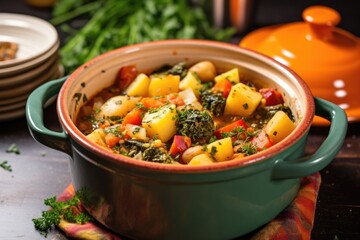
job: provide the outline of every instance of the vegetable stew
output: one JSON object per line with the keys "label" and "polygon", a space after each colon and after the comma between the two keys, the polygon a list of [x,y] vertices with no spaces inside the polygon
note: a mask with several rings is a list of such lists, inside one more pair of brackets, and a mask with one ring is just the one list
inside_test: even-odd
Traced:
{"label": "vegetable stew", "polygon": [[92,141],[112,152],[128,156],[138,160],[172,164],[202,165],[242,158],[264,150],[279,142],[291,133],[295,128],[294,118],[290,109],[284,102],[282,94],[278,89],[259,86],[240,78],[239,69],[234,68],[219,74],[213,62],[203,61],[190,66],[183,62],[170,66],[164,66],[150,73],[139,72],[135,66],[125,66],[119,69],[115,83],[110,87],[104,89],[82,106],[76,121],[77,127]]}

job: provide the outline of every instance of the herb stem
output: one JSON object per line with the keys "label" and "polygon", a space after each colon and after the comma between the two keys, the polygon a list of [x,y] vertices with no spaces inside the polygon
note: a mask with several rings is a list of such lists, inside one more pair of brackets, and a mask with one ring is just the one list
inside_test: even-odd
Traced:
{"label": "herb stem", "polygon": [[56,26],[72,19],[79,16],[89,12],[100,8],[101,6],[101,2],[91,2],[87,4],[86,4],[81,7],[77,8],[74,10],[61,15],[57,16],[50,20],[51,23]]}

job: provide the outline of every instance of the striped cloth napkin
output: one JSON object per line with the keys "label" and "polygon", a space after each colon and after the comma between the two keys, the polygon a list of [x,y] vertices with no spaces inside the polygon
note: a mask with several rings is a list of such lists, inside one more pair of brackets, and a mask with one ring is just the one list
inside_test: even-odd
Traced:
{"label": "striped cloth napkin", "polygon": [[[321,181],[320,173],[316,173],[301,179],[301,185],[298,194],[291,204],[285,209],[274,219],[258,231],[249,235],[249,239],[254,240],[291,240],[298,239],[305,240],[310,239],[314,221],[316,202]],[[61,220],[58,226],[70,239],[93,240],[120,240],[125,238],[116,235],[100,225],[96,223],[87,223],[82,225],[71,223]],[[73,197],[75,192],[71,183],[58,198],[58,201],[65,201]],[[83,211],[83,207],[79,206],[79,211]]]}

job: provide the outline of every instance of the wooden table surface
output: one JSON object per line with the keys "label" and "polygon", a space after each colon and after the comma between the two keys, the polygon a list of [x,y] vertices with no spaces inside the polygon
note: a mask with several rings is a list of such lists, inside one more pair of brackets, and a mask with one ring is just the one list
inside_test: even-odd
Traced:
{"label": "wooden table surface", "polygon": [[[60,194],[71,181],[67,155],[44,146],[38,143],[30,136],[26,123],[26,118],[22,118],[0,123],[0,162],[7,160],[13,169],[11,173],[0,168],[0,240],[19,239],[44,239],[34,228],[31,219],[39,217],[46,208],[43,204],[43,199]],[[350,123],[345,142],[340,152],[330,165],[321,171],[322,181],[317,203],[315,221],[312,235],[312,239],[360,239],[360,123]],[[0,12],[12,12],[30,14],[46,19],[51,18],[50,9],[36,9],[28,7],[23,1],[17,0],[10,1],[0,0]],[[327,133],[327,128],[312,127],[309,136],[306,152],[310,153],[316,150],[326,137]],[[45,109],[45,123],[51,130],[60,130],[57,120],[55,103]],[[48,239],[67,239],[60,231],[54,230],[48,235]],[[20,154],[6,153],[6,149],[13,143],[17,145],[20,150]],[[359,25],[352,25],[349,19],[346,27],[359,35]],[[258,1],[263,3],[259,11],[265,12],[272,5],[267,1]],[[358,18],[359,14],[352,13],[350,9],[346,8],[345,12]],[[287,22],[293,19],[287,18],[278,20]],[[307,5],[310,1],[305,1]],[[269,24],[274,23],[269,20]],[[348,14],[345,19],[349,18]]]}

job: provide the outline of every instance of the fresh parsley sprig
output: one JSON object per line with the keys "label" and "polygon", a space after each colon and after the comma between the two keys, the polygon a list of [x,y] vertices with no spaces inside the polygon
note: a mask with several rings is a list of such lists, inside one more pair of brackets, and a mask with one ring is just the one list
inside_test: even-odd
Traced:
{"label": "fresh parsley sprig", "polygon": [[18,155],[20,154],[20,150],[17,145],[13,143],[14,144],[12,144],[7,148],[6,152],[9,153],[14,153]]}
{"label": "fresh parsley sprig", "polygon": [[44,204],[50,207],[50,209],[42,212],[42,216],[40,218],[36,218],[32,219],[35,228],[40,231],[40,233],[46,237],[49,231],[60,223],[61,219],[63,219],[68,222],[80,224],[84,224],[88,222],[92,222],[93,218],[86,212],[80,211],[79,206],[80,204],[79,191],[77,191],[74,196],[74,197],[68,200],[63,202],[57,201],[55,196],[44,200]]}
{"label": "fresh parsley sprig", "polygon": [[10,164],[9,165],[7,161],[4,161],[0,163],[0,167],[7,171],[12,172],[12,168]]}

